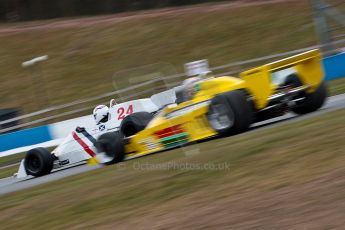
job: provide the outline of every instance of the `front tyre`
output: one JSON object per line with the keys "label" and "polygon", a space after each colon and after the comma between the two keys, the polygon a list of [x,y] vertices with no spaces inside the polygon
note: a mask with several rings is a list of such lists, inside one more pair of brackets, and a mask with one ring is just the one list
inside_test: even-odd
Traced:
{"label": "front tyre", "polygon": [[305,94],[305,98],[294,106],[291,110],[297,114],[305,114],[313,112],[317,110],[322,107],[326,100],[327,96],[327,90],[326,83],[323,81],[319,86],[313,93]]}
{"label": "front tyre", "polygon": [[219,135],[224,136],[232,135],[247,131],[251,124],[253,120],[253,109],[251,103],[247,100],[247,96],[245,92],[240,90],[235,90],[237,91],[233,91],[218,95],[212,99],[210,104],[208,113],[207,114],[207,118],[211,126]]}
{"label": "front tyre", "polygon": [[100,152],[105,153],[104,156],[100,156],[102,164],[109,165],[113,164],[118,163],[124,160],[125,156],[125,145],[124,136],[121,134],[117,132],[107,132],[109,133],[102,134],[98,139],[96,143],[96,147],[99,153]]}
{"label": "front tyre", "polygon": [[36,148],[28,151],[25,158],[24,162],[24,166],[27,174],[30,175],[37,177],[43,176],[48,174],[52,171],[54,159],[52,155],[47,149],[43,148]]}

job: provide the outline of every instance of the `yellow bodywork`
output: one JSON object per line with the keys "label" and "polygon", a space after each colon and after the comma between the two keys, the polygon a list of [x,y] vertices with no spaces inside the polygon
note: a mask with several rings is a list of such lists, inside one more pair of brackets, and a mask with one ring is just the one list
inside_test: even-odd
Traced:
{"label": "yellow bodywork", "polygon": [[300,78],[305,85],[309,86],[308,92],[310,93],[314,91],[319,85],[323,81],[324,75],[323,68],[321,64],[321,55],[319,50],[312,50],[307,52],[284,59],[274,62],[240,73],[240,77],[246,82],[246,89],[254,98],[254,102],[257,109],[261,109],[267,106],[269,96],[273,95],[277,87],[278,86],[271,82],[271,78],[274,73],[284,70],[289,69],[293,69]]}
{"label": "yellow bodywork", "polygon": [[269,101],[269,97],[273,95],[276,91],[278,86],[272,82],[272,76],[281,71],[287,69],[297,74],[308,88],[308,92],[313,92],[322,81],[324,76],[321,61],[321,56],[319,50],[313,50],[298,55],[267,64],[241,73],[239,78],[226,76],[206,79],[196,84],[194,95],[192,99],[177,105],[170,105],[163,109],[150,123],[144,130],[131,137],[126,147],[127,156],[133,156],[143,155],[175,147],[190,142],[211,137],[217,134],[208,123],[207,118],[208,107],[210,102],[216,95],[236,90],[245,90],[252,98],[256,109],[259,110],[265,108]]}

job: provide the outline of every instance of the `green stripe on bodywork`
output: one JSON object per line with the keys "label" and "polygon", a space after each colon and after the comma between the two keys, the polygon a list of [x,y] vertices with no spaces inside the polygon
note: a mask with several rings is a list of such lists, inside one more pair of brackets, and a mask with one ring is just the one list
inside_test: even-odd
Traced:
{"label": "green stripe on bodywork", "polygon": [[169,142],[174,139],[177,139],[182,137],[184,137],[182,138],[187,137],[187,133],[184,132],[184,133],[175,134],[170,136],[159,139],[163,142]]}
{"label": "green stripe on bodywork", "polygon": [[166,148],[176,147],[177,146],[188,142],[188,137],[187,133],[179,133],[181,134],[176,134],[168,137],[162,138],[161,137],[160,141]]}

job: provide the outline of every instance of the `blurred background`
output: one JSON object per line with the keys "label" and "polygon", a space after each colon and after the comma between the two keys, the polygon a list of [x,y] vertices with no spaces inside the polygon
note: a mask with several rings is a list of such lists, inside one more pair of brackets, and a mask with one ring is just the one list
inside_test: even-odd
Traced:
{"label": "blurred background", "polygon": [[[287,0],[265,1],[242,0],[238,1],[220,1],[192,0],[188,1],[172,0],[161,1],[91,0],[0,0],[0,57],[0,105],[3,121],[15,116],[30,114],[14,121],[0,124],[4,132],[58,121],[89,114],[95,104],[108,102],[110,98],[117,97],[114,91],[130,85],[126,77],[116,74],[124,70],[161,62],[167,63],[175,69],[169,73],[182,74],[184,63],[207,58],[215,73],[235,75],[240,71],[283,56],[294,54],[293,50],[307,49],[322,43],[324,51],[331,53],[339,52],[344,46],[344,27],[342,23],[345,6],[344,1],[328,0],[326,6],[318,1],[291,1]],[[49,59],[32,66],[23,68],[21,63],[43,55],[48,55]],[[173,85],[183,80],[183,74],[167,83]],[[114,76],[118,76],[116,80],[116,90],[114,87]]]}

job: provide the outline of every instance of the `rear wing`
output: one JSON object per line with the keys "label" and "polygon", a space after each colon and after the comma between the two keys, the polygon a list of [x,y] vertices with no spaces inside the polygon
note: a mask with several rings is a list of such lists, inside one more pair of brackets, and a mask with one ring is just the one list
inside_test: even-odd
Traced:
{"label": "rear wing", "polygon": [[254,97],[254,100],[257,108],[262,108],[267,105],[269,96],[273,94],[278,85],[283,82],[286,77],[291,74],[295,74],[299,76],[304,85],[308,87],[308,92],[313,92],[323,80],[324,76],[323,67],[321,61],[321,54],[319,50],[312,50],[303,53],[257,67],[240,73],[240,77],[246,82],[246,87]]}

